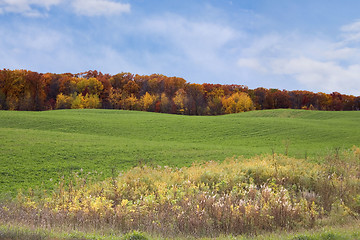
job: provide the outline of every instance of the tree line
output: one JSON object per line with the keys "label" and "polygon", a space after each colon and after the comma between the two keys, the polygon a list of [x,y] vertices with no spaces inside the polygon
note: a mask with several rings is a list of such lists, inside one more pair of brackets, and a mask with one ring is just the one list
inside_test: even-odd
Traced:
{"label": "tree line", "polygon": [[293,91],[261,88],[251,89],[244,85],[198,84],[186,82],[183,78],[175,77],[169,77],[159,74],[141,75],[124,72],[114,75],[104,74],[95,70],[76,74],[68,73],[59,74],[49,73],[39,73],[32,71],[2,69],[0,73],[0,110],[14,110],[37,111],[57,109],[68,109],[95,108],[114,109],[137,110],[177,114],[196,115],[218,115],[255,110],[284,108],[334,111],[351,110],[360,110],[360,96],[345,95],[335,92],[328,94],[320,92],[317,93],[299,90]]}

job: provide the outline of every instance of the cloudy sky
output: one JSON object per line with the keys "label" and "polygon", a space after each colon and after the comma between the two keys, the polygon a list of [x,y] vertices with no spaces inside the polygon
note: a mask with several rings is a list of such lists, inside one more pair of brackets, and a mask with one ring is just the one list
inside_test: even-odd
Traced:
{"label": "cloudy sky", "polygon": [[262,87],[292,90],[296,89],[330,93],[336,91],[346,94],[360,95],[360,0],[232,0],[68,0],[0,0],[0,68],[25,69],[41,72],[51,72],[58,73],[69,72],[76,73],[89,70],[96,70],[106,73],[115,74],[121,72],[144,74],[160,73],[165,75],[182,77],[193,83],[243,84],[251,88]]}

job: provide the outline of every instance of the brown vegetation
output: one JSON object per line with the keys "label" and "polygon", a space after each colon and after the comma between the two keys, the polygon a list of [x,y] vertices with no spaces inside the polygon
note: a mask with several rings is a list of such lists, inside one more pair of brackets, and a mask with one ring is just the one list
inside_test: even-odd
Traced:
{"label": "brown vegetation", "polygon": [[187,168],[175,169],[167,167],[155,167],[139,166],[129,171],[100,182],[92,181],[91,173],[75,173],[72,179],[67,181],[62,179],[54,191],[30,190],[27,194],[19,193],[17,200],[0,206],[0,219],[4,222],[53,229],[89,231],[105,231],[109,229],[120,232],[127,232],[134,229],[164,236],[186,235],[199,236],[217,236],[221,234],[239,234],[248,233],[252,234],[281,229],[311,228],[320,224],[346,223],[349,219],[358,218],[360,211],[360,149],[355,147],[341,155],[337,153],[326,158],[326,163],[319,164],[279,155],[255,157],[251,159],[228,159],[222,163],[210,162],[203,164],[196,164]]}

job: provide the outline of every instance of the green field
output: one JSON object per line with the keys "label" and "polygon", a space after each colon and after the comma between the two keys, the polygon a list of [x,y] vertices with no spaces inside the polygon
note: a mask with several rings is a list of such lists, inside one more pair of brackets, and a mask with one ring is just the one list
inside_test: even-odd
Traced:
{"label": "green field", "polygon": [[238,114],[219,116],[184,116],[130,111],[108,110],[57,110],[59,111],[30,112],[0,111],[0,192],[14,192],[19,188],[25,189],[43,184],[47,187],[54,185],[50,180],[73,171],[94,171],[103,172],[104,177],[111,176],[112,168],[118,171],[131,168],[141,162],[150,165],[187,166],[196,161],[223,160],[228,157],[244,155],[246,157],[274,152],[284,154],[288,149],[288,154],[293,157],[323,160],[325,155],[336,149],[347,148],[360,144],[360,112],[329,112],[294,110],[277,110],[255,111]]}

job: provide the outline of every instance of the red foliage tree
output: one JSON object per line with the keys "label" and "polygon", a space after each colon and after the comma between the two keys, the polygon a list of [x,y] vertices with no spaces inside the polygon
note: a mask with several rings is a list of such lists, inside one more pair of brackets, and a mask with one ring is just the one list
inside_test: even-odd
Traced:
{"label": "red foliage tree", "polygon": [[[42,74],[35,72],[23,70],[14,70],[2,69],[0,73],[0,109],[11,110],[46,110],[55,108],[57,96],[61,95],[65,99],[73,99],[80,94],[84,97],[88,95],[97,98],[103,108],[109,108],[156,111],[161,112],[194,115],[215,115],[224,114],[223,100],[235,94],[244,92],[250,97],[256,109],[292,108],[297,109],[312,109],[337,111],[346,110],[360,110],[360,96],[345,95],[335,92],[329,94],[304,91],[291,91],[261,88],[251,89],[243,85],[234,84],[230,85],[210,84],[206,83],[202,84],[187,83],[183,78],[165,76],[160,74],[144,75],[136,75],[124,72],[114,75],[104,74],[95,70],[74,74],[69,73],[59,74],[46,73]],[[148,102],[151,95],[151,103]],[[147,94],[147,98],[143,98]]]}

